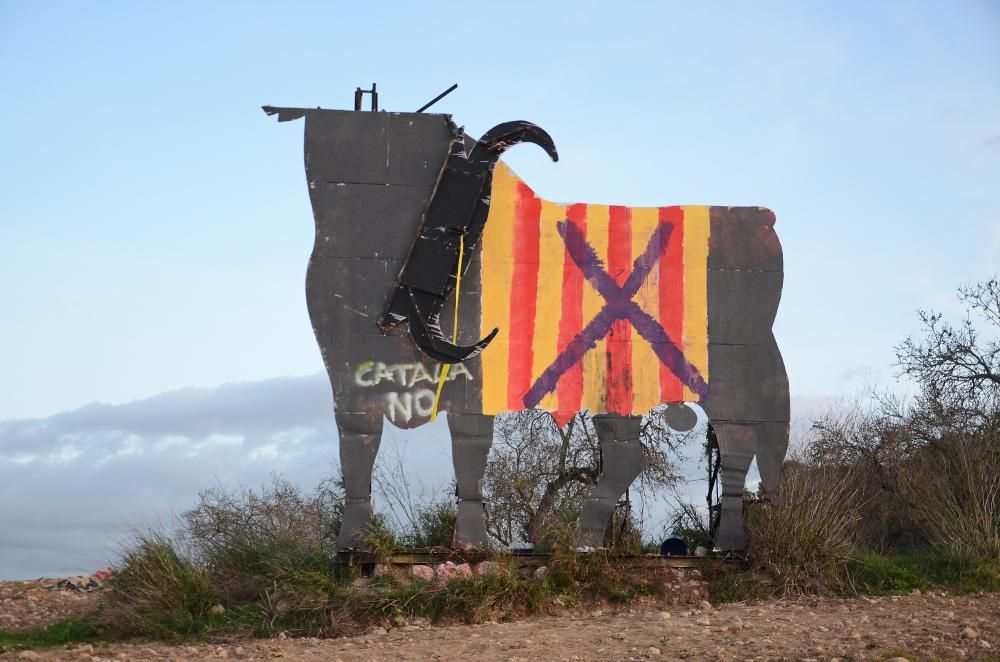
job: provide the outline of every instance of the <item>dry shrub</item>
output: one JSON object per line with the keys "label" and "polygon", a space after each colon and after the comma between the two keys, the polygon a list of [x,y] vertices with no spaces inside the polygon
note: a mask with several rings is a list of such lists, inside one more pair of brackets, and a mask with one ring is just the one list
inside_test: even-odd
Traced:
{"label": "dry shrub", "polygon": [[755,569],[772,577],[777,593],[790,595],[832,591],[842,586],[857,537],[862,507],[854,477],[850,471],[812,468],[801,465],[789,464],[783,474],[781,497],[776,503],[760,502],[747,504],[746,526],[749,544],[749,558]]}
{"label": "dry shrub", "polygon": [[935,546],[957,556],[1000,563],[1000,434],[988,433],[977,436],[959,435],[927,447],[913,457],[901,477],[901,490],[910,506],[912,516],[925,539]]}

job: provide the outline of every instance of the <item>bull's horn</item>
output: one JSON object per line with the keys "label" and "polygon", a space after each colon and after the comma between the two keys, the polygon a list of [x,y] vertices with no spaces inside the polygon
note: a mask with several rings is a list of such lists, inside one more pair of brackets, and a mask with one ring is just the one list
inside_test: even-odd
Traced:
{"label": "bull's horn", "polygon": [[414,342],[421,351],[431,359],[445,363],[458,363],[473,358],[483,351],[497,334],[499,329],[494,328],[487,336],[472,346],[460,346],[449,341],[444,335],[438,322],[440,307],[437,298],[401,285],[393,298],[390,310],[379,322],[384,332],[404,319],[408,321],[409,332]]}
{"label": "bull's horn", "polygon": [[479,140],[469,158],[470,162],[485,161],[495,162],[509,147],[526,142],[536,144],[543,148],[553,161],[558,161],[558,153],[553,140],[547,132],[538,126],[530,122],[519,120],[500,124],[487,131]]}

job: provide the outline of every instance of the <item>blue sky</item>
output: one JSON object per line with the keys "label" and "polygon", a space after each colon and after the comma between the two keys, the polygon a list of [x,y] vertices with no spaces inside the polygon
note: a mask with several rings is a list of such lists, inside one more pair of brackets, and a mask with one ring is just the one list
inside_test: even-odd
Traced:
{"label": "blue sky", "polygon": [[[0,419],[41,420],[95,401],[122,405],[176,389],[312,375],[323,368],[305,308],[304,272],[314,233],[302,166],[302,123],[278,124],[259,110],[262,104],[349,108],[355,87],[378,83],[382,108],[412,111],[456,81],[460,87],[434,109],[450,113],[474,135],[501,121],[526,118],[543,126],[555,138],[562,159],[554,165],[537,149],[513,150],[507,160],[546,199],[630,204],[762,205],[775,210],[786,259],[785,290],[775,329],[789,372],[794,402],[839,396],[871,378],[893,385],[893,346],[916,329],[915,309],[931,307],[955,315],[954,287],[1000,271],[1000,8],[995,2],[527,3],[0,2],[0,414]],[[0,448],[24,442],[10,424],[0,430]],[[54,464],[85,461],[71,453],[50,455]],[[220,460],[218,475],[241,478]]]}

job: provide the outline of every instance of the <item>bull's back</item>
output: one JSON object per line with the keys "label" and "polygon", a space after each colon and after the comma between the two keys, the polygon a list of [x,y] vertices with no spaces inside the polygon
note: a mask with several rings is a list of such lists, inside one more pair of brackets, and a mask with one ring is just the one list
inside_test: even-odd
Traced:
{"label": "bull's back", "polygon": [[740,420],[788,420],[787,378],[771,329],[780,298],[782,277],[781,247],[774,230],[774,215],[766,209],[689,206],[642,208],[588,204],[557,204],[542,199],[501,163],[495,176],[490,214],[483,240],[482,329],[501,328],[500,334],[482,356],[484,412],[492,413],[529,407],[548,409],[561,423],[583,408],[593,413],[643,414],[661,402],[700,402],[713,418]]}

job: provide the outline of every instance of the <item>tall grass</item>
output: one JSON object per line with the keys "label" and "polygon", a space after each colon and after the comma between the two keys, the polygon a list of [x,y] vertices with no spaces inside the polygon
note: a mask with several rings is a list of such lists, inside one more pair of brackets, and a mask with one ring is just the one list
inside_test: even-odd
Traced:
{"label": "tall grass", "polygon": [[959,435],[923,449],[910,460],[909,470],[903,473],[901,481],[902,492],[909,504],[915,521],[924,536],[932,545],[958,556],[1000,563],[1000,434],[994,433],[974,437]]}
{"label": "tall grass", "polygon": [[178,554],[172,542],[162,535],[151,533],[139,535],[134,546],[126,550],[119,570],[113,577],[102,604],[101,623],[120,634],[139,634],[163,638],[195,634],[205,630],[210,620],[211,609],[216,602],[216,591],[208,575],[194,566],[192,562]]}
{"label": "tall grass", "polygon": [[749,558],[753,567],[773,578],[775,589],[782,594],[826,592],[842,587],[856,543],[862,505],[851,472],[828,469],[812,469],[791,464],[786,469],[782,482],[781,498],[774,503],[762,501],[747,504],[746,525],[749,544]]}

